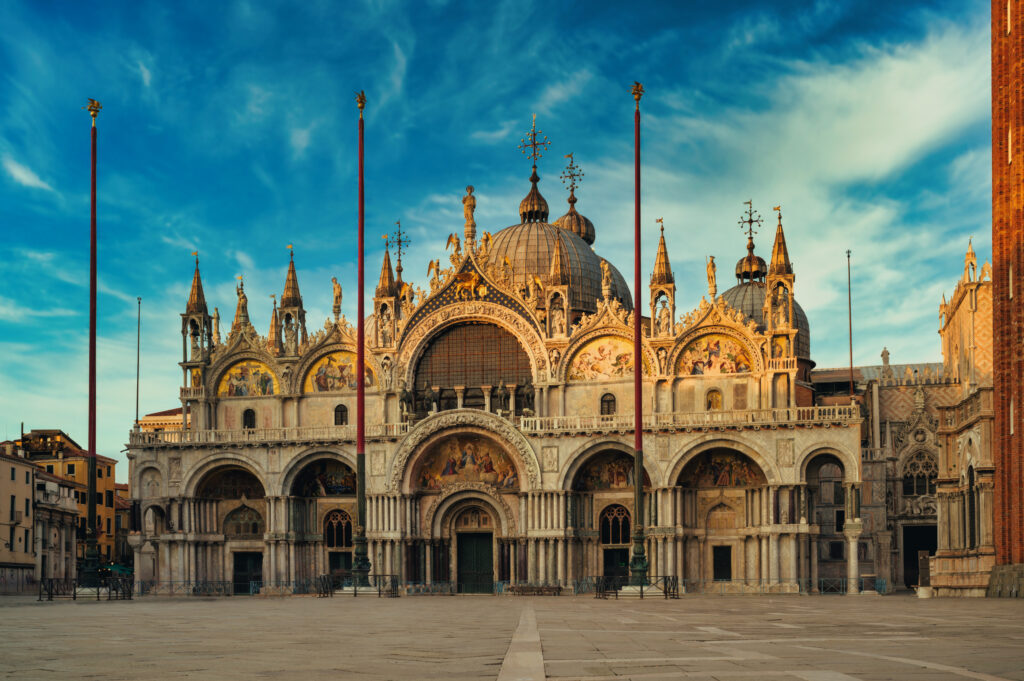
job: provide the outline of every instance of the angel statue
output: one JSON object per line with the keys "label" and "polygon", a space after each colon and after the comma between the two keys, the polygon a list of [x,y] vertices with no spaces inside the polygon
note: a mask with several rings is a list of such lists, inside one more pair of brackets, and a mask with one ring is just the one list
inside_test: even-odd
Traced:
{"label": "angel statue", "polygon": [[440,261],[436,259],[429,262],[427,275],[430,277],[430,287],[432,292],[437,290],[440,285]]}

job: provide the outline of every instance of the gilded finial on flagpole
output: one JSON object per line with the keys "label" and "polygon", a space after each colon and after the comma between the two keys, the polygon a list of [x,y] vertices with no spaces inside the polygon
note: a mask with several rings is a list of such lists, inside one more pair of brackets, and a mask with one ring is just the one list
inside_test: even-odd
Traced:
{"label": "gilded finial on flagpole", "polygon": [[103,108],[100,102],[92,98],[88,98],[89,105],[82,107],[82,108],[89,111],[92,118],[92,126],[95,127],[96,125],[96,119],[100,110]]}
{"label": "gilded finial on flagpole", "polygon": [[639,107],[639,102],[644,93],[644,89],[642,84],[638,81],[634,81],[631,92],[635,99],[637,108]]}
{"label": "gilded finial on flagpole", "polygon": [[360,118],[362,118],[362,113],[366,103],[366,99],[365,92],[361,90],[356,93],[355,99],[360,113]]}

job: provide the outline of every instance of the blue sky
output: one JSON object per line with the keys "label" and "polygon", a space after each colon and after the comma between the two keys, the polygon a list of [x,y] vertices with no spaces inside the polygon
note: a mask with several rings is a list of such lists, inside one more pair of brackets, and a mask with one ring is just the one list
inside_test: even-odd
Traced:
{"label": "blue sky", "polygon": [[597,225],[596,249],[632,280],[632,80],[644,82],[644,276],[653,267],[657,217],[664,217],[680,312],[693,308],[705,292],[704,257],[717,256],[721,291],[746,243],[736,222],[748,197],[765,218],[757,252],[769,257],[773,206],[782,203],[797,295],[811,322],[812,355],[820,368],[846,364],[846,248],[852,249],[856,364],[875,364],[884,345],[895,362],[938,361],[937,303],[955,284],[970,234],[982,261],[990,257],[989,9],[983,0],[883,3],[867,1],[683,3],[556,3],[506,2],[104,3],[5,2],[0,7],[0,215],[7,253],[0,261],[0,436],[14,437],[20,428],[63,428],[85,445],[88,312],[89,118],[80,108],[89,96],[100,100],[100,253],[99,452],[119,456],[134,414],[136,296],[143,296],[142,413],[178,406],[180,323],[192,270],[191,250],[199,249],[207,298],[231,322],[236,274],[245,274],[251,317],[265,334],[273,294],[281,294],[291,242],[311,328],[329,315],[332,275],[344,284],[346,316],[355,317],[356,89],[367,92],[367,279],[378,273],[384,233],[400,218],[412,240],[404,278],[425,286],[427,260],[441,255],[448,233],[461,230],[461,196],[467,183],[476,185],[478,229],[494,232],[515,222],[530,168],[516,147],[534,114],[553,144],[538,170],[554,218],[564,212],[563,155],[572,151],[585,173],[577,207]]}

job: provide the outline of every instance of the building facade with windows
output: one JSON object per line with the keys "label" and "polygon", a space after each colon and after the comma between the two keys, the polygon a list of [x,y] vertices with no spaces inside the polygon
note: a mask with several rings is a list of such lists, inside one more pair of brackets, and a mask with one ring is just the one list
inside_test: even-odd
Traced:
{"label": "building facade with windows", "polygon": [[35,514],[33,508],[35,466],[17,454],[14,443],[4,443],[0,456],[0,531],[0,593],[17,593],[32,589],[35,567],[33,520]]}
{"label": "building facade with windows", "polygon": [[782,592],[816,588],[820,581],[877,574],[873,559],[858,550],[864,530],[860,515],[862,413],[856,404],[814,405],[809,324],[794,296],[796,282],[779,214],[770,262],[756,255],[752,233],[735,269],[736,283],[719,295],[713,262],[709,264],[707,294],[687,294],[697,305],[680,315],[665,235],[658,240],[642,337],[645,459],[643,517],[637,517],[632,494],[633,358],[631,294],[622,276],[594,250],[596,227],[577,211],[573,185],[566,214],[551,223],[535,172],[514,226],[477,234],[472,193],[466,196],[464,233],[449,236],[447,253],[429,263],[427,288],[411,286],[386,251],[367,324],[365,375],[355,376],[355,328],[340,314],[341,286],[334,284],[334,317],[308,330],[294,259],[288,263],[283,293],[273,307],[267,336],[258,335],[249,317],[247,294],[240,282],[231,329],[222,338],[218,313],[209,315],[197,262],[182,324],[182,409],[190,415],[187,427],[130,433],[131,495],[140,502],[141,526],[131,536],[139,581],[230,581],[247,591],[252,580],[293,586],[350,565],[355,518],[355,387],[360,379],[367,388],[367,528],[374,573],[398,575],[406,583],[448,582],[461,591],[490,590],[495,582],[572,583],[587,577],[623,573],[634,528],[644,525],[652,575],[677,575],[692,589],[718,580],[741,590]]}
{"label": "building facade with windows", "polygon": [[35,576],[36,580],[50,578],[75,578],[77,574],[77,561],[76,548],[79,529],[78,498],[87,491],[87,486],[46,472],[37,468],[35,472],[35,490],[34,494],[35,508]]}

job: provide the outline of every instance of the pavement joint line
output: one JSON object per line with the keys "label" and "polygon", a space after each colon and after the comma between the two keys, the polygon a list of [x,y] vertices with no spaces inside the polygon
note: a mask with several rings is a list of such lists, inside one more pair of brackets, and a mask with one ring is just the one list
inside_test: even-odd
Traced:
{"label": "pavement joint line", "polygon": [[521,613],[520,620],[501,666],[497,681],[544,681],[546,677],[542,649],[536,619],[536,614],[532,604],[527,603]]}
{"label": "pavement joint line", "polygon": [[900,663],[954,674],[983,681],[1013,681],[1012,679],[971,671],[965,668],[951,666],[923,660],[855,651],[807,646],[794,646],[811,650],[831,652],[864,657]]}
{"label": "pavement joint line", "polygon": [[[766,671],[762,670],[754,671],[730,670],[676,671],[671,673],[673,677],[686,678],[693,677],[705,679],[719,675],[730,678],[741,677],[765,678],[772,677],[797,678],[806,681],[860,681],[858,678],[838,672],[826,670]],[[622,681],[626,679],[632,680],[649,678],[662,679],[667,678],[665,672],[643,672],[624,675],[557,677],[558,681]]]}

